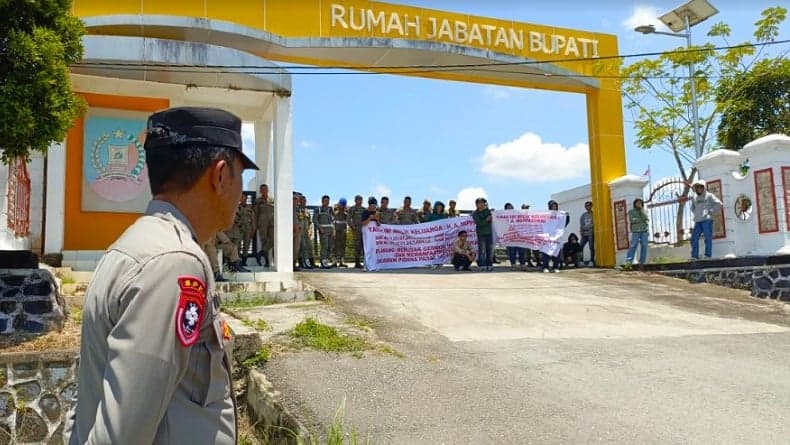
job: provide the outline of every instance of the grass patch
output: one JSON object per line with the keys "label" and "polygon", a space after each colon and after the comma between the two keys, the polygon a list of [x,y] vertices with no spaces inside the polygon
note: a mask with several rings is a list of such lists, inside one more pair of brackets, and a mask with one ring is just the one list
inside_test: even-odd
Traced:
{"label": "grass patch", "polygon": [[223,301],[221,307],[229,309],[240,309],[264,306],[266,306],[280,303],[280,301],[274,297],[264,296],[245,297],[244,294],[237,294],[235,298]]}
{"label": "grass patch", "polygon": [[380,325],[380,321],[375,319],[369,319],[364,317],[353,315],[351,315],[346,317],[344,321],[345,324],[364,330],[371,330],[376,326]]}
{"label": "grass patch", "polygon": [[392,347],[392,346],[384,344],[379,344],[376,349],[380,352],[386,354],[392,355],[398,358],[403,358],[406,356],[405,355]]}
{"label": "grass patch", "polygon": [[60,278],[61,282],[62,285],[73,284],[77,283],[76,282],[76,281],[72,276],[68,275],[67,275]]}
{"label": "grass patch", "polygon": [[246,367],[258,367],[264,363],[268,362],[271,356],[271,351],[268,345],[263,345],[253,356],[248,358],[242,362],[242,365]]}
{"label": "grass patch", "polygon": [[364,338],[340,333],[333,327],[319,323],[314,317],[308,317],[294,327],[291,336],[298,345],[328,352],[356,352],[371,349],[370,345]]}
{"label": "grass patch", "polygon": [[674,257],[669,257],[659,256],[650,259],[649,264],[669,264],[683,262],[684,260],[680,258]]}
{"label": "grass patch", "polygon": [[271,328],[266,321],[261,319],[255,320],[253,321],[245,318],[241,320],[243,324],[256,330],[261,331],[269,330]]}
{"label": "grass patch", "polygon": [[74,307],[70,309],[69,313],[69,317],[73,322],[77,324],[81,324],[82,323],[83,313],[82,309]]}

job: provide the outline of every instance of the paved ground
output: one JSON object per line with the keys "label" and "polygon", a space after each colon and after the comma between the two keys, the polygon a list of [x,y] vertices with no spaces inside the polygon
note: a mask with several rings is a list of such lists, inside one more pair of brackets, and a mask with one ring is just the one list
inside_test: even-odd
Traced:
{"label": "paved ground", "polygon": [[790,443],[790,306],[757,300],[743,292],[648,275],[586,270],[555,274],[507,272],[457,274],[446,269],[434,273],[427,270],[391,273],[327,272],[303,273],[302,278],[333,298],[335,310],[378,320],[376,334],[404,354],[404,358],[375,353],[358,358],[311,352],[287,353],[266,364],[266,375],[284,395],[291,410],[311,422],[327,423],[345,398],[347,423],[370,435],[375,444],[670,443],[751,444]]}

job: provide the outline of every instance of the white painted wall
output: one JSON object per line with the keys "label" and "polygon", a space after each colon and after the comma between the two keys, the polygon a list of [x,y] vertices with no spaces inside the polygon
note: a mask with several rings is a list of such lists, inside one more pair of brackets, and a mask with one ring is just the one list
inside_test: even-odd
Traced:
{"label": "white painted wall", "polygon": [[[783,184],[782,167],[790,168],[790,137],[783,135],[770,135],[752,142],[738,152],[727,150],[718,150],[710,153],[697,160],[696,165],[702,178],[707,181],[721,180],[725,220],[725,239],[713,240],[713,254],[715,258],[758,255],[790,254],[790,231],[788,224],[786,199],[790,199],[790,180],[786,190]],[[771,167],[774,186],[775,203],[779,230],[771,233],[759,233],[756,192],[754,173]],[[559,202],[560,209],[570,211],[571,221],[567,231],[578,233],[579,217],[583,211],[583,203],[590,199],[589,184],[553,194],[552,198]],[[612,203],[625,198],[630,210],[633,199],[643,196],[643,189],[647,181],[637,176],[625,176],[610,183]],[[650,250],[650,257],[662,256],[676,258],[689,258],[691,247],[656,246]],[[743,194],[753,201],[752,217],[745,221],[739,219],[735,211],[735,203],[738,196]],[[750,168],[746,175],[740,175],[740,167],[747,159]],[[617,254],[617,263],[622,264],[625,259],[626,250],[619,250]],[[700,250],[704,248],[700,239]]]}
{"label": "white painted wall", "polygon": [[[550,195],[552,199],[559,203],[559,209],[568,212],[570,217],[570,222],[566,229],[565,238],[574,232],[581,240],[580,227],[580,217],[585,212],[584,203],[591,200],[591,188],[589,184]],[[589,261],[591,257],[588,246],[584,250],[584,258]],[[531,208],[537,210],[545,210],[548,208],[546,204],[542,207],[537,207]]]}

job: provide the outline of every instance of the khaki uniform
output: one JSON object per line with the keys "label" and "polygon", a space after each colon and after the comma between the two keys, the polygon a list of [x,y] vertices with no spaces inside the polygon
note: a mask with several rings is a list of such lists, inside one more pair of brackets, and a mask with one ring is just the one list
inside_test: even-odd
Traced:
{"label": "khaki uniform", "polygon": [[428,217],[432,212],[432,210],[427,211],[420,209],[422,210],[416,211],[418,222],[419,223],[427,222],[426,221]]}
{"label": "khaki uniform", "polygon": [[301,229],[301,236],[300,259],[307,260],[313,256],[313,252],[310,235],[311,233],[311,228],[310,215],[308,209],[300,206],[298,219]]}
{"label": "khaki uniform", "polygon": [[344,264],[344,260],[346,248],[346,242],[348,226],[348,216],[346,208],[335,207],[333,218],[334,224],[334,247],[335,257],[339,264]]}
{"label": "khaki uniform", "polygon": [[299,220],[300,214],[299,207],[294,204],[293,211],[293,222],[294,226],[293,241],[293,257],[294,261],[298,263],[300,258],[301,248],[302,244],[301,225]]}
{"label": "khaki uniform", "polygon": [[396,224],[396,215],[395,209],[388,208],[386,209],[378,209],[377,214],[379,215],[379,219],[381,224]]}
{"label": "khaki uniform", "polygon": [[313,223],[318,230],[320,243],[320,256],[321,260],[329,260],[333,249],[334,227],[334,217],[332,207],[320,207],[314,211],[313,218]]}
{"label": "khaki uniform", "polygon": [[252,246],[252,239],[254,234],[255,224],[255,217],[253,209],[253,206],[244,204],[238,207],[234,224],[238,226],[239,236],[240,234],[238,241],[233,240],[235,245],[236,243],[243,257],[255,252],[251,252]]}
{"label": "khaki uniform", "polygon": [[212,272],[216,275],[221,272],[218,261],[217,241],[216,234],[215,234],[204,244],[201,247],[204,252],[208,257]]}
{"label": "khaki uniform", "polygon": [[223,259],[227,259],[231,264],[239,262],[240,260],[238,248],[237,248],[235,243],[223,232],[216,232],[215,237],[216,247],[222,251],[223,255]]}
{"label": "khaki uniform", "polygon": [[219,312],[220,303],[208,259],[195,240],[190,222],[172,204],[154,200],[149,205],[145,216],[141,217],[111,246],[98,265],[86,293],[78,375],[79,390],[76,402],[67,418],[64,430],[65,444],[236,444],[237,431],[230,363],[230,332]]}
{"label": "khaki uniform", "polygon": [[359,263],[360,257],[362,257],[363,250],[362,243],[362,227],[361,222],[362,212],[367,208],[362,206],[354,206],[348,209],[348,222],[352,232],[354,253],[356,263]]}
{"label": "khaki uniform", "polygon": [[397,213],[397,224],[404,225],[412,224],[416,224],[420,222],[417,213],[417,211],[412,208],[406,209],[400,208]]}
{"label": "khaki uniform", "polygon": [[449,218],[457,217],[460,215],[457,209],[448,209],[447,213]]}
{"label": "khaki uniform", "polygon": [[267,252],[273,248],[274,242],[274,202],[270,199],[264,201],[263,198],[258,198],[254,206],[255,223],[261,243],[260,250]]}

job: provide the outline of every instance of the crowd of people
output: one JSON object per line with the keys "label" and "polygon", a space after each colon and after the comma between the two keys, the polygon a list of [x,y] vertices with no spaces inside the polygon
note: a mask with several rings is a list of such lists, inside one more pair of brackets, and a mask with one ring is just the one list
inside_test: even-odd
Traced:
{"label": "crowd of people", "polygon": [[[461,215],[455,200],[449,200],[447,208],[442,201],[424,200],[420,209],[412,208],[412,197],[406,196],[399,208],[392,208],[388,197],[369,197],[365,207],[361,195],[355,195],[353,205],[349,206],[344,197],[331,205],[329,195],[322,196],[321,205],[310,212],[305,194],[293,192],[293,249],[295,270],[321,268],[346,268],[347,238],[352,237],[353,268],[364,268],[364,249],[361,229],[369,223],[407,225],[455,217]],[[203,246],[211,261],[216,281],[225,281],[217,257],[217,251],[221,250],[231,272],[246,272],[249,258],[254,258],[259,266],[270,267],[274,233],[274,204],[269,194],[268,185],[262,184],[255,203],[249,203],[246,195],[242,195],[233,226],[217,234]],[[538,267],[545,272],[558,272],[561,268],[595,266],[595,246],[592,202],[588,201],[579,220],[579,234],[570,233],[559,254],[553,257],[534,250],[518,247],[506,247],[507,259],[513,268],[523,270]],[[476,253],[471,251],[460,235],[454,246],[452,263],[456,269],[470,270],[471,263],[477,263],[478,270],[491,271],[496,262],[490,209],[486,198],[478,198],[475,204],[476,208],[471,214],[475,222],[478,247]],[[704,180],[693,183],[695,196],[689,198],[695,224],[692,234],[692,259],[699,259],[698,245],[700,236],[705,238],[705,257],[712,256],[712,217],[721,204],[717,197],[708,191]],[[647,262],[650,220],[642,199],[636,198],[627,214],[630,234],[630,245],[625,259],[628,264],[634,262],[638,248],[640,265]],[[316,263],[313,247],[312,233],[318,236],[319,257]],[[559,210],[558,202],[550,200],[547,210]],[[251,251],[255,237],[259,240],[257,252]],[[510,203],[506,203],[503,208],[508,211],[516,208]],[[584,248],[589,248],[589,259],[584,261]],[[522,203],[521,210],[527,210],[531,206]],[[566,227],[571,220],[567,214]]]}

